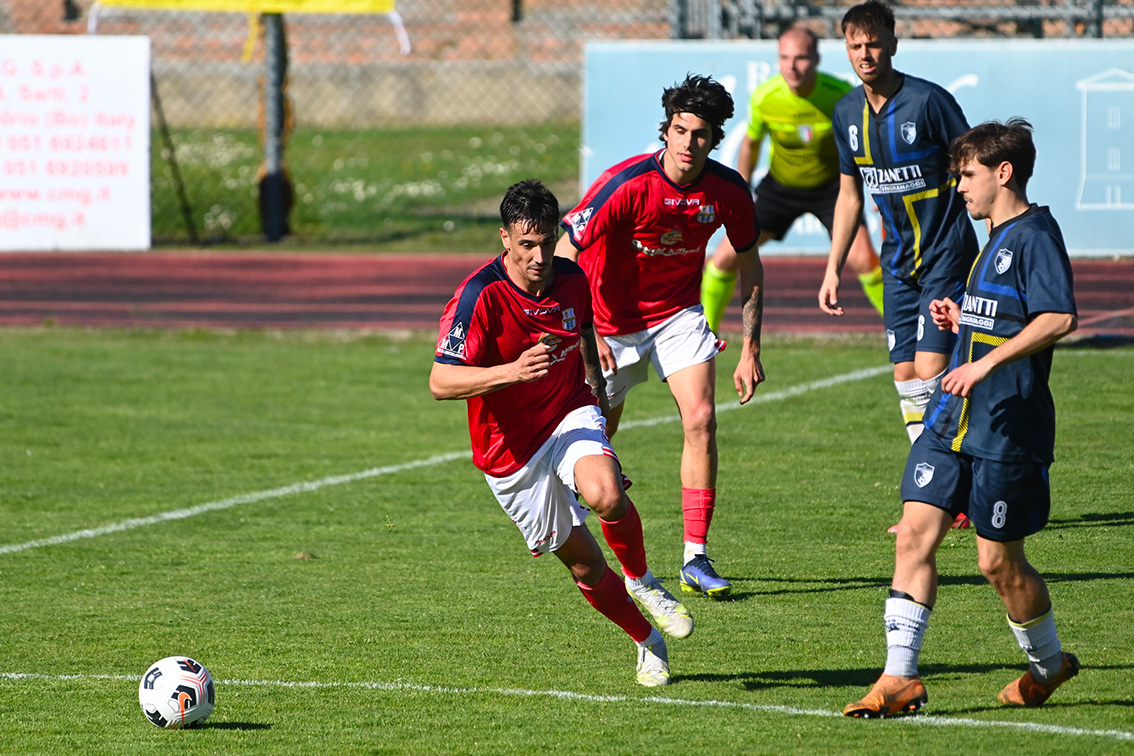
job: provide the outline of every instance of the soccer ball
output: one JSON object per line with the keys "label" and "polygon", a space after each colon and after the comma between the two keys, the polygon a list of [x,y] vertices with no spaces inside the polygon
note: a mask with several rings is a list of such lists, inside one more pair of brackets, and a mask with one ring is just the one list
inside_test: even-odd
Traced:
{"label": "soccer ball", "polygon": [[184,728],[204,721],[214,709],[215,695],[214,684],[210,673],[202,664],[190,658],[182,656],[172,656],[157,661],[146,671],[139,685],[139,701],[144,714],[155,726],[173,729]]}

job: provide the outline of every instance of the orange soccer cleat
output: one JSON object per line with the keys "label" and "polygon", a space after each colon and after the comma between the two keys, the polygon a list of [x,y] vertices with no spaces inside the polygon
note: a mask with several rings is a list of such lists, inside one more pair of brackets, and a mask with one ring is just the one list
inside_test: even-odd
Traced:
{"label": "orange soccer cleat", "polygon": [[864,698],[857,702],[849,704],[844,708],[843,715],[850,717],[881,718],[916,713],[928,700],[926,689],[919,678],[899,677],[883,674]]}
{"label": "orange soccer cleat", "polygon": [[1066,681],[1077,675],[1080,669],[1080,663],[1075,655],[1063,652],[1061,668],[1057,675],[1047,682],[1040,682],[1032,674],[1030,670],[1021,677],[1008,685],[999,693],[999,699],[1003,704],[1028,707],[1037,707],[1043,705],[1055,690]]}

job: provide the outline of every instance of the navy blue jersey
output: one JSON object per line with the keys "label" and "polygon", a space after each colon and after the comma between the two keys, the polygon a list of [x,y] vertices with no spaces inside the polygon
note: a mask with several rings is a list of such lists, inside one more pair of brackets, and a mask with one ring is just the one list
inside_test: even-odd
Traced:
{"label": "navy blue jersey", "polygon": [[885,230],[881,253],[882,264],[897,279],[910,283],[937,278],[963,278],[977,252],[978,243],[960,196],[956,193],[956,177],[948,173],[948,151],[951,141],[968,130],[967,120],[952,95],[936,84],[904,74],[899,88],[876,115],[869,106],[863,85],[855,88],[837,103],[833,117],[841,174],[860,175],[881,215]]}
{"label": "navy blue jersey", "polygon": [[[1047,207],[1032,206],[1028,211],[992,229],[989,241],[972,266],[963,300],[957,342],[948,370],[977,360],[1018,333],[1039,313],[1077,313],[1072,284],[1072,271],[1060,228]],[[925,413],[925,430],[938,436],[957,453],[1006,462],[1029,462],[1051,464],[1055,433],[1055,408],[1048,384],[1054,347],[1050,347],[1000,367],[973,388],[968,400],[945,393],[938,387]]]}

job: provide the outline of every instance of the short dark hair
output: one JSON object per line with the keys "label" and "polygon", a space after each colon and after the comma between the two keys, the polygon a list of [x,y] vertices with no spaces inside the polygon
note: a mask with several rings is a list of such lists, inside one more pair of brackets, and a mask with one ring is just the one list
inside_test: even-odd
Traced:
{"label": "short dark hair", "polygon": [[535,229],[555,229],[560,219],[558,200],[552,192],[537,179],[527,179],[514,184],[507,189],[500,206],[501,219],[505,229],[511,229],[514,225],[524,231]]}
{"label": "short dark hair", "polygon": [[1013,167],[1013,177],[1019,190],[1023,192],[1034,171],[1036,152],[1032,135],[1033,127],[1025,118],[1015,117],[1004,123],[994,120],[981,123],[953,140],[949,149],[950,171],[957,174],[967,162],[975,161],[989,168],[995,168],[1003,162],[1009,162]]}
{"label": "short dark hair", "polygon": [[842,31],[845,37],[848,29],[852,27],[867,33],[878,34],[886,30],[894,37],[896,27],[894,14],[890,7],[879,0],[867,0],[867,2],[852,7],[844,15],[841,24]]}
{"label": "short dark hair", "polygon": [[690,113],[703,119],[712,126],[713,136],[712,148],[716,148],[724,138],[724,124],[734,113],[733,99],[723,85],[709,77],[689,74],[682,83],[663,91],[662,102],[666,118],[660,125],[661,140],[665,142],[665,136],[674,115],[681,113]]}

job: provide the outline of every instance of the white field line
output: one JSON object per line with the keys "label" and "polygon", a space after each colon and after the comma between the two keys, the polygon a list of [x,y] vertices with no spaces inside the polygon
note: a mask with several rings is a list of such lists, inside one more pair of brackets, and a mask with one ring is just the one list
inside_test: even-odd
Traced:
{"label": "white field line", "polygon": [[[314,491],[324,488],[441,464],[470,457],[472,452],[464,451],[439,455],[407,463],[376,468],[355,473],[327,477],[316,481],[297,483],[269,490],[240,495],[187,508],[167,511],[145,517],[133,518],[102,526],[16,544],[0,545],[0,556],[48,546],[57,545],[187,518],[211,512],[229,509],[242,505]],[[777,401],[848,382],[866,379],[891,370],[889,364],[860,370],[780,390],[757,394],[748,404],[755,404]],[[679,421],[679,415],[668,415],[655,418],[624,423],[620,426],[623,430]],[[737,400],[727,404],[718,404],[718,413],[734,410],[741,406]]]}
{"label": "white field line", "polygon": [[[464,696],[474,695],[489,696],[493,695],[561,699],[594,703],[628,703],[633,705],[650,704],[669,706],[734,709],[760,713],[831,718],[842,718],[839,711],[712,700],[698,700],[656,696],[638,697],[582,694],[569,691],[479,688],[464,688],[395,682],[330,682],[228,679],[215,681],[218,687],[234,686],[325,690],[330,689],[356,689],[390,691],[405,691]],[[1006,729],[1032,733],[1080,737],[1095,737],[1119,741],[1134,741],[1134,732],[1118,730],[1102,730],[1027,722],[1016,722],[922,715],[898,718],[892,721],[913,726],[958,727],[981,729]],[[54,675],[8,672],[0,674],[0,680],[22,681],[27,680],[54,681],[97,680],[121,681],[137,684],[139,678],[125,675],[102,675],[98,674]]]}
{"label": "white field line", "polygon": [[0,555],[9,554],[46,546],[63,544],[82,539],[98,537],[109,534],[186,518],[243,505],[300,493],[312,492],[323,488],[424,467],[428,467],[471,456],[469,451],[445,454],[397,465],[375,468],[355,473],[328,477],[315,481],[297,483],[274,489],[240,495],[187,508],[161,512],[147,517],[133,518],[102,526],[23,543],[0,546]]}

